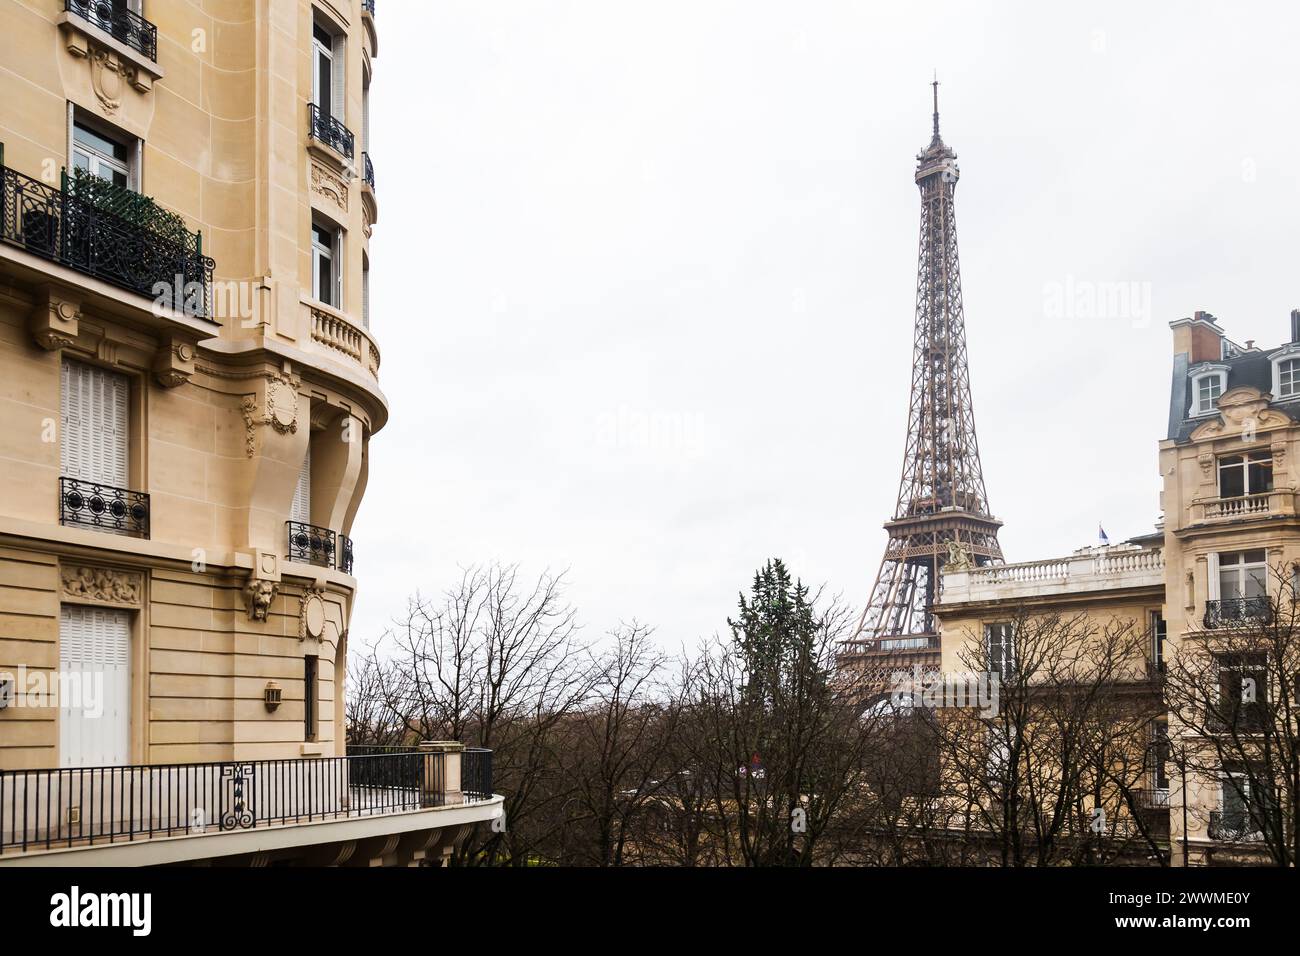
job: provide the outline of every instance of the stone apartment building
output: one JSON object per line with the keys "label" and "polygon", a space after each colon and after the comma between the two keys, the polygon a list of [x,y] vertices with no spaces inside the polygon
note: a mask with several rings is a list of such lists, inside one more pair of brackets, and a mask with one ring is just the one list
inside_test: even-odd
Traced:
{"label": "stone apartment building", "polygon": [[1063,558],[980,567],[950,567],[935,612],[942,630],[940,671],[965,671],[973,653],[1012,667],[1017,651],[1012,620],[1057,615],[1093,623],[1097,629],[1117,624],[1143,635],[1143,652],[1128,678],[1129,689],[1160,701],[1164,711],[1153,719],[1138,810],[1156,821],[1173,865],[1267,862],[1269,842],[1288,842],[1293,831],[1284,785],[1259,762],[1271,755],[1280,767],[1295,673],[1295,580],[1300,568],[1300,517],[1296,509],[1296,443],[1300,436],[1300,316],[1292,311],[1289,341],[1271,350],[1230,341],[1214,316],[1204,312],[1173,322],[1173,356],[1167,436],[1159,444],[1163,520],[1154,533],[1114,546],[1086,548]]}
{"label": "stone apartment building", "polygon": [[438,741],[400,752],[347,754],[343,701],[349,621],[367,549],[352,527],[367,484],[370,441],[389,418],[369,304],[369,242],[379,209],[369,145],[370,83],[379,41],[373,0],[10,0],[8,0],[0,0],[0,157],[3,167],[0,241],[0,547],[0,862],[129,864],[191,861],[395,863],[437,859],[468,824],[494,817],[489,754]]}

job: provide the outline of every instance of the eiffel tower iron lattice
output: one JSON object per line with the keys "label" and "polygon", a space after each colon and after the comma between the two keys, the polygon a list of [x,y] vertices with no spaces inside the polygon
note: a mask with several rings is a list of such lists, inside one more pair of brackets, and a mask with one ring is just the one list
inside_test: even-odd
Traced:
{"label": "eiffel tower iron lattice", "polygon": [[891,674],[918,665],[928,672],[938,668],[939,642],[931,605],[937,600],[944,566],[978,566],[1003,561],[996,534],[1001,523],[990,514],[975,430],[970,390],[953,195],[959,175],[955,152],[939,136],[938,81],[934,81],[933,137],[928,147],[919,154],[915,180],[922,196],[910,409],[901,480],[894,517],[883,526],[890,536],[876,579],[855,636],[844,645],[841,662],[885,683]]}

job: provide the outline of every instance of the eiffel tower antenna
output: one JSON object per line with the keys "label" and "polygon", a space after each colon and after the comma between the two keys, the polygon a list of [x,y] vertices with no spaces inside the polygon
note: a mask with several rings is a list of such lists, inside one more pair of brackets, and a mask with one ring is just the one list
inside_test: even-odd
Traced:
{"label": "eiffel tower antenna", "polygon": [[931,608],[939,595],[944,564],[952,558],[976,566],[1003,561],[996,531],[1002,524],[991,515],[981,466],[971,401],[953,196],[959,176],[955,152],[939,138],[937,73],[932,85],[934,101],[932,142],[919,156],[914,178],[922,196],[910,406],[901,480],[894,517],[884,525],[889,540],[855,636],[843,645],[840,662],[883,680],[900,669],[939,667],[939,640]]}

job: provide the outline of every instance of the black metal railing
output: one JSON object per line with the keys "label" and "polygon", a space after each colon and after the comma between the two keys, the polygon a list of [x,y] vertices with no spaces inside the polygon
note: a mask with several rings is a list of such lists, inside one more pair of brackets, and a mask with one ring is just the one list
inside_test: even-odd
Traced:
{"label": "black metal railing", "polygon": [[493,751],[482,748],[466,748],[461,755],[461,789],[467,802],[474,802],[490,799],[493,793],[492,763]]}
{"label": "black metal railing", "polygon": [[362,11],[369,13],[373,18],[375,15],[375,0],[362,0]]}
{"label": "black metal railing", "polygon": [[[0,771],[0,854],[118,843],[157,838],[279,826],[394,813],[490,799],[491,794],[463,789],[461,795],[446,790],[446,754],[405,750],[352,754],[342,757],[85,768]],[[490,774],[491,752],[475,758]]]}
{"label": "black metal railing", "polygon": [[[121,203],[107,203],[109,187],[91,176],[63,176],[57,188],[0,165],[0,238],[32,253],[155,300],[171,309],[195,317],[212,318],[211,295],[214,261],[202,253],[202,234],[174,228],[179,218],[162,210],[145,197],[117,187],[116,192],[136,197],[135,219],[123,214]],[[140,218],[139,209],[150,205],[161,213],[149,219]]]}
{"label": "black metal railing", "polygon": [[64,10],[77,16],[152,60],[157,60],[157,29],[155,25],[126,7],[124,3],[111,0],[65,0]]}
{"label": "black metal railing", "polygon": [[338,570],[350,575],[353,571],[354,553],[353,543],[351,538],[342,534],[338,534],[338,541],[339,546],[338,555]]}
{"label": "black metal railing", "polygon": [[373,164],[368,152],[363,151],[363,182],[373,190],[375,189],[375,177]]}
{"label": "black metal railing", "polygon": [[94,528],[144,538],[150,537],[150,501],[147,493],[76,479],[60,477],[59,519],[61,525]]}
{"label": "black metal railing", "polygon": [[327,112],[321,110],[317,104],[309,103],[309,136],[334,149],[350,160],[354,157],[354,137],[352,132],[341,122]]}
{"label": "black metal railing", "polygon": [[334,567],[336,548],[336,537],[334,531],[301,522],[286,521],[288,551],[286,559],[326,567]]}
{"label": "black metal railing", "polygon": [[1268,624],[1272,618],[1272,606],[1269,598],[1265,596],[1210,600],[1206,601],[1203,624],[1206,629],[1212,629],[1244,623]]}
{"label": "black metal railing", "polygon": [[1227,814],[1219,810],[1210,812],[1208,831],[1209,839],[1221,841],[1256,841],[1262,838],[1259,828],[1248,813],[1242,812]]}

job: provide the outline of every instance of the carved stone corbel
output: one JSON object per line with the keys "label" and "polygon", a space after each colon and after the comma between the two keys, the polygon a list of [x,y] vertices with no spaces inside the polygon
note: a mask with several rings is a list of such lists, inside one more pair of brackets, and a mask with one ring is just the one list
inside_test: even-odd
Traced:
{"label": "carved stone corbel", "polygon": [[157,380],[164,388],[174,388],[186,383],[190,380],[195,371],[196,348],[194,343],[174,334],[167,334],[162,337],[155,359],[153,369]]}
{"label": "carved stone corbel", "polygon": [[79,320],[81,316],[81,301],[61,288],[46,285],[38,291],[36,300],[29,318],[29,330],[38,345],[47,350],[55,350],[72,346],[76,341],[79,334]]}

